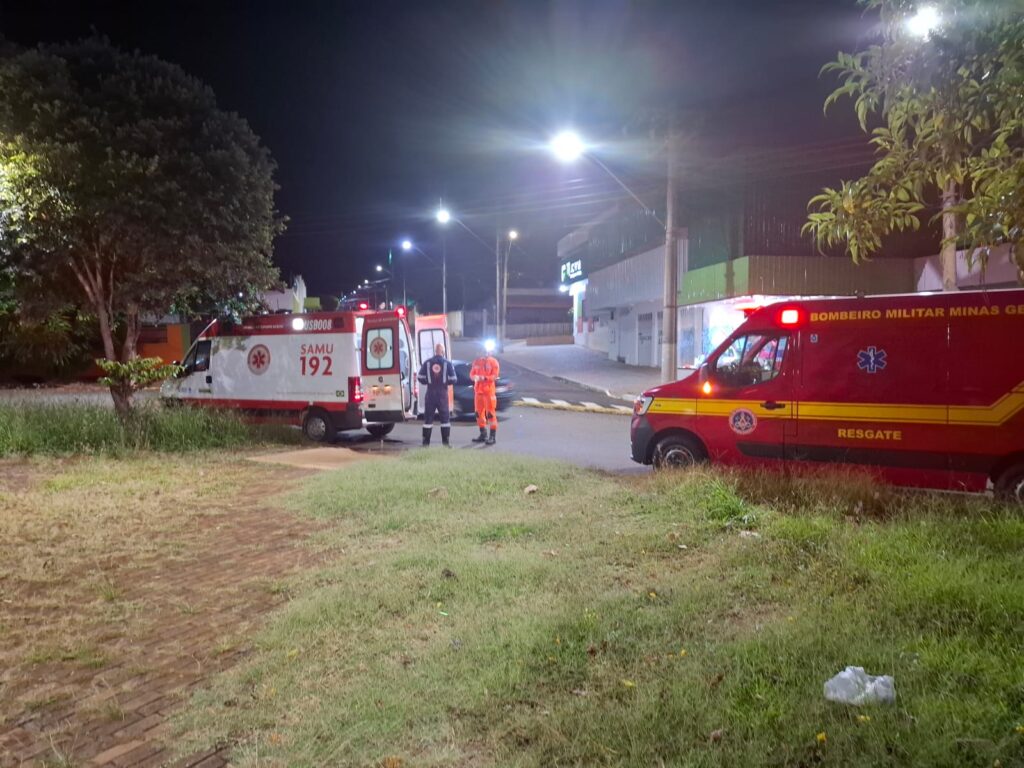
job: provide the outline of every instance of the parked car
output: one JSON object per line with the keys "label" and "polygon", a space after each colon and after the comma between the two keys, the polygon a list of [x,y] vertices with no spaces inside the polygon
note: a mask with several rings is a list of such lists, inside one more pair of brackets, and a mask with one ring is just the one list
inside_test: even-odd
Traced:
{"label": "parked car", "polygon": [[[458,381],[453,387],[454,407],[453,415],[457,418],[464,417],[473,417],[475,412],[473,382],[470,377],[471,364],[463,361],[453,360],[453,364],[456,372]],[[504,411],[514,402],[515,395],[512,383],[503,377],[498,377],[496,389],[498,411]]]}

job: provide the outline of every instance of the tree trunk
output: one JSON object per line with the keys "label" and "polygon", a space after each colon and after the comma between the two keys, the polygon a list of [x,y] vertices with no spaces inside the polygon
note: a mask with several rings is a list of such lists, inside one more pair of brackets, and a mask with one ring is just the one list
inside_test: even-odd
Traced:
{"label": "tree trunk", "polygon": [[945,186],[942,196],[942,218],[943,240],[940,255],[942,274],[943,291],[954,291],[958,290],[956,268],[957,264],[956,255],[957,248],[956,239],[958,232],[958,224],[956,214],[949,209],[957,203],[957,187],[955,181],[949,180]]}
{"label": "tree trunk", "polygon": [[130,386],[123,382],[111,384],[109,388],[117,415],[123,424],[132,416],[131,392]]}

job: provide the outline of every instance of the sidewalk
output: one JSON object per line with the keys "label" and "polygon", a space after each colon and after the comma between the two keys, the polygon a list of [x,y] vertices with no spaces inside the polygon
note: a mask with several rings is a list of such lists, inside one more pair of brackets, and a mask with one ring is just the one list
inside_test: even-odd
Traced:
{"label": "sidewalk", "polygon": [[606,394],[610,397],[631,401],[641,392],[660,383],[660,370],[655,368],[630,366],[608,359],[606,354],[575,345],[527,346],[524,342],[506,344],[502,357],[513,363],[547,376],[569,381]]}

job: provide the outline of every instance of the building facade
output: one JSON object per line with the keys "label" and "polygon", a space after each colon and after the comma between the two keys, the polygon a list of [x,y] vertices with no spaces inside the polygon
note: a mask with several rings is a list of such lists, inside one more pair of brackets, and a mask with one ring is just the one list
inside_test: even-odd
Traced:
{"label": "building facade", "polygon": [[[856,265],[846,254],[822,254],[800,230],[806,220],[806,201],[831,180],[814,173],[781,179],[748,179],[738,183],[693,188],[682,196],[682,230],[679,237],[677,301],[677,361],[680,369],[696,366],[735,330],[753,308],[793,298],[908,293],[941,289],[937,236],[929,232],[891,240],[877,258]],[[663,324],[664,230],[657,222],[658,216],[631,203],[633,210],[625,207],[610,210],[564,237],[558,244],[558,276],[563,289],[572,297],[574,343],[605,353],[610,358],[630,365],[658,367]],[[958,257],[960,287],[1016,285],[1019,273],[1005,252],[994,253],[985,270],[962,254]]]}

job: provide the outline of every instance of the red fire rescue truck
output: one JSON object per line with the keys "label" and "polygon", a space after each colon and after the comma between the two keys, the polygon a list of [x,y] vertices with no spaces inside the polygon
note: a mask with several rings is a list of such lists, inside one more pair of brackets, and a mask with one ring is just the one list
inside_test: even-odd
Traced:
{"label": "red fire rescue truck", "polygon": [[403,307],[385,311],[263,315],[244,319],[235,325],[215,320],[201,333],[184,359],[182,375],[163,384],[161,394],[166,400],[239,410],[252,417],[301,424],[306,437],[318,442],[330,441],[337,431],[366,428],[372,435],[384,437],[396,424],[416,415],[418,390],[415,379],[419,359]]}
{"label": "red fire rescue truck", "polygon": [[1024,289],[787,302],[759,308],[688,378],[648,390],[636,401],[631,427],[632,459],[658,467],[681,466],[706,461],[737,465],[809,466],[832,462],[864,466],[892,484],[980,492],[991,483],[998,496],[1024,501]]}

